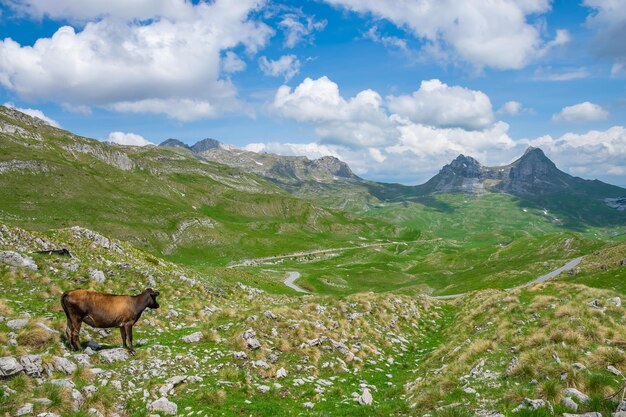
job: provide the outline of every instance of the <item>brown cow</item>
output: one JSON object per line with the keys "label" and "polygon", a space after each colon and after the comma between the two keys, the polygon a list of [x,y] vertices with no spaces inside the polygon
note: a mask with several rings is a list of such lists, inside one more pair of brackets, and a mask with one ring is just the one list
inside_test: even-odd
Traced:
{"label": "brown cow", "polygon": [[[108,328],[119,327],[124,347],[129,349],[130,353],[134,355],[132,328],[146,308],[157,309],[159,305],[156,299],[160,292],[148,288],[136,296],[107,294],[89,290],[78,289],[66,292],[61,296],[61,303],[67,317],[66,336],[72,350],[82,350],[79,338],[82,321],[95,328]],[[127,336],[129,343],[127,347]]]}

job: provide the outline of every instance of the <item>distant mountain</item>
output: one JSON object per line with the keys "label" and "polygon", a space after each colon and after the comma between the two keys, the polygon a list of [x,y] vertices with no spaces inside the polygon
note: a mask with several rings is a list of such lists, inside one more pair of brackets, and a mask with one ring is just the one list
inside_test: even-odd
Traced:
{"label": "distant mountain", "polygon": [[489,191],[505,192],[519,197],[534,198],[562,193],[581,195],[595,198],[603,197],[607,198],[626,195],[626,190],[597,180],[586,180],[572,176],[560,170],[556,166],[544,153],[541,149],[531,147],[526,150],[523,156],[508,165],[491,167],[483,166],[476,160],[468,156],[460,155],[449,164],[445,165],[440,172],[423,185],[417,187],[422,193],[443,192],[455,192],[478,193]]}

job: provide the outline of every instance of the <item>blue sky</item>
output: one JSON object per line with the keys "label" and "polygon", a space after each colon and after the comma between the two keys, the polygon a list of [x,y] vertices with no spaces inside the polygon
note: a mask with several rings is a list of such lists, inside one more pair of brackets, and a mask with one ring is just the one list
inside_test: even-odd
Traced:
{"label": "blue sky", "polygon": [[186,2],[182,0],[111,0],[107,2],[62,0],[5,0],[0,7],[0,100],[81,135],[128,144],[158,143],[173,136],[189,143],[208,137],[256,151],[306,155],[313,158],[328,154],[342,158],[364,178],[413,184],[423,182],[459,153],[470,154],[486,164],[509,163],[529,145],[541,146],[560,167],[573,175],[626,185],[626,52],[622,36],[626,31],[626,0],[549,1],[545,0],[503,0],[485,1],[421,0],[399,2],[389,0],[245,1]]}

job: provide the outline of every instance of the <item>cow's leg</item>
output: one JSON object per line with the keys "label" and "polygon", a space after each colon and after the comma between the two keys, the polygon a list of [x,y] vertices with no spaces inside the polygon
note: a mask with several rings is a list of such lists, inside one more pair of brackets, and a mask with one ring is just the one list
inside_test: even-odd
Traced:
{"label": "cow's leg", "polygon": [[73,345],[74,349],[79,351],[82,350],[82,346],[81,346],[79,337],[82,323],[82,320],[76,318],[72,320],[71,343]]}
{"label": "cow's leg", "polygon": [[124,326],[120,326],[120,331],[123,343],[123,347],[126,348],[127,348],[127,334],[126,329]]}
{"label": "cow's leg", "polygon": [[135,351],[133,345],[133,339],[132,328],[132,324],[128,324],[124,326],[124,327],[127,334],[129,345],[129,350],[132,355],[135,355]]}
{"label": "cow's leg", "polygon": [[70,348],[70,350],[74,350],[73,342],[72,341],[72,333],[73,329],[69,317],[68,317],[65,331],[67,343],[69,344]]}

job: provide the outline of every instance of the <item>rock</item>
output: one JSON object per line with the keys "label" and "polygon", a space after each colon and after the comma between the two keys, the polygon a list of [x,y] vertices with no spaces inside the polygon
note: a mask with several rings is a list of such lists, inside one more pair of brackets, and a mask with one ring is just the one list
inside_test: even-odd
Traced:
{"label": "rock", "polygon": [[41,355],[25,355],[20,358],[20,363],[23,367],[26,374],[32,377],[39,377],[43,372],[43,366],[42,359]]}
{"label": "rock", "polygon": [[253,361],[253,366],[256,367],[260,367],[264,369],[269,369],[269,365],[264,361],[262,360],[258,360],[254,362]]}
{"label": "rock", "polygon": [[287,376],[287,370],[286,372],[285,368],[281,367],[276,373],[276,378],[283,378]]}
{"label": "rock", "polygon": [[6,322],[7,327],[8,327],[14,330],[18,330],[24,327],[29,323],[29,319],[17,319],[11,320]]}
{"label": "rock", "polygon": [[246,353],[242,351],[237,351],[239,352],[233,352],[233,355],[235,359],[247,359],[248,357]]}
{"label": "rock", "polygon": [[601,305],[599,300],[598,299],[594,299],[587,303],[588,306],[595,308],[601,308]]}
{"label": "rock", "polygon": [[110,363],[116,361],[129,359],[129,354],[125,349],[121,348],[114,349],[110,349],[104,350],[98,352],[99,356],[105,360]]}
{"label": "rock", "polygon": [[551,413],[553,413],[553,409],[551,404],[542,399],[533,399],[525,398],[519,406],[512,410],[514,413],[520,411],[524,409],[537,410],[544,407],[549,407]]}
{"label": "rock", "polygon": [[602,417],[602,414],[598,412],[587,412],[589,413],[579,414],[563,413],[562,416],[565,417]]}
{"label": "rock", "polygon": [[51,412],[45,412],[37,415],[37,417],[58,417],[60,416],[56,414]]}
{"label": "rock", "polygon": [[617,411],[619,412],[612,413],[612,417],[626,417],[626,411]]}
{"label": "rock", "polygon": [[248,348],[251,350],[255,350],[259,348],[260,348],[261,344],[260,343],[256,338],[252,337],[246,340]]}
{"label": "rock", "polygon": [[611,298],[607,299],[607,302],[611,303],[618,307],[621,307],[622,303],[621,302],[621,298],[619,297],[613,297],[615,298]]}
{"label": "rock", "polygon": [[265,385],[260,385],[259,387],[258,385],[258,389],[261,393],[265,393],[269,392],[270,388],[269,386]]}
{"label": "rock", "polygon": [[88,270],[89,278],[94,281],[100,283],[104,283],[106,280],[105,276],[103,272],[97,269],[93,268],[89,268]]}
{"label": "rock", "polygon": [[75,386],[74,382],[72,380],[68,379],[56,379],[48,381],[52,384],[66,388],[74,388]]}
{"label": "rock", "polygon": [[23,371],[23,366],[13,357],[0,357],[0,377],[9,377],[17,374]]}
{"label": "rock", "polygon": [[82,390],[83,394],[88,398],[89,398],[94,395],[97,391],[97,389],[95,385],[89,385],[82,388]]}
{"label": "rock", "polygon": [[84,398],[80,391],[73,389],[72,392],[72,408],[74,411],[78,411],[82,406],[84,403]]}
{"label": "rock", "polygon": [[585,394],[574,388],[566,388],[564,391],[564,395],[567,396],[571,397],[575,399],[579,402],[581,403],[585,403],[589,401],[590,400],[589,396]]}
{"label": "rock", "polygon": [[315,404],[311,402],[306,402],[302,404],[304,408],[311,409],[313,408]]}
{"label": "rock", "polygon": [[0,251],[0,263],[4,263],[15,266],[20,267],[27,268],[35,271],[39,269],[36,264],[32,258],[28,256],[22,255],[16,252],[12,251]]}
{"label": "rock", "polygon": [[55,370],[64,373],[68,375],[73,374],[77,369],[77,365],[65,358],[61,357],[54,357],[54,361],[53,365]]}
{"label": "rock", "polygon": [[167,415],[177,415],[177,405],[166,398],[162,397],[157,400],[147,405],[147,410],[149,411],[160,412]]}
{"label": "rock", "polygon": [[586,366],[581,363],[577,362],[573,364],[572,363],[572,367],[575,369],[580,370],[585,370],[586,368]]}
{"label": "rock", "polygon": [[89,408],[87,411],[88,414],[94,417],[106,417],[100,411],[95,408]]}
{"label": "rock", "polygon": [[278,316],[271,311],[265,311],[264,314],[265,317],[269,319],[275,320],[278,319]]}
{"label": "rock", "polygon": [[368,388],[366,386],[363,390],[362,394],[357,398],[357,401],[362,405],[371,405],[373,401],[373,398]]}
{"label": "rock", "polygon": [[75,354],[74,357],[77,363],[82,366],[87,367],[91,367],[92,365],[90,361],[90,357],[89,355],[85,353],[80,353],[82,354]]}
{"label": "rock", "polygon": [[16,411],[15,416],[18,417],[28,414],[32,414],[33,412],[33,404],[31,403],[27,403],[21,407]]}
{"label": "rock", "polygon": [[609,365],[608,367],[607,365],[607,370],[613,374],[617,376],[623,375],[622,374],[622,372],[618,369],[615,367],[611,365]]}
{"label": "rock", "polygon": [[561,402],[564,406],[574,411],[577,411],[578,409],[578,404],[569,397],[564,397]]}
{"label": "rock", "polygon": [[201,341],[203,336],[202,332],[198,331],[186,336],[182,337],[182,340],[187,343],[197,343]]}

